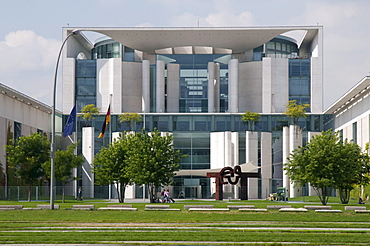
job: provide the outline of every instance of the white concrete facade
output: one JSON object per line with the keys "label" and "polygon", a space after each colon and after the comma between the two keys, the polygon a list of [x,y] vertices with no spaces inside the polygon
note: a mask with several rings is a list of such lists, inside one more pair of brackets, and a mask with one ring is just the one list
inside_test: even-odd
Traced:
{"label": "white concrete facade", "polygon": [[83,193],[85,197],[88,197],[93,198],[94,196],[94,174],[92,171],[94,156],[94,128],[92,127],[84,127],[82,130],[82,153],[85,159],[85,161],[82,166],[82,185],[84,188]]}
{"label": "white concrete facade", "polygon": [[[7,144],[8,130],[12,133],[14,138],[15,130],[15,124],[18,124],[20,132],[20,136],[27,136],[38,131],[42,132],[49,136],[51,129],[51,113],[52,109],[44,104],[4,85],[0,83],[0,157],[0,164],[3,168],[4,172],[6,171],[5,164],[6,166],[5,151],[3,146]],[[57,116],[56,127],[56,132],[61,132],[61,125],[60,118]]]}
{"label": "white concrete facade", "polygon": [[[246,134],[246,163],[250,163],[254,165],[254,166],[258,166],[259,163],[258,158],[258,132],[251,131],[247,131]],[[248,198],[251,199],[258,199],[258,179],[252,178],[254,179],[248,179]]]}
{"label": "white concrete facade", "polygon": [[267,199],[272,190],[272,153],[271,149],[272,143],[272,134],[268,132],[262,132],[261,135],[261,198],[263,199]]}

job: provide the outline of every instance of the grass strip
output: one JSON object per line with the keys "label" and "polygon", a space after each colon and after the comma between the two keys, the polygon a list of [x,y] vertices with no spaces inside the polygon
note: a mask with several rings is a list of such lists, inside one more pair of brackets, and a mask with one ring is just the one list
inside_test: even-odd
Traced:
{"label": "grass strip", "polygon": [[166,230],[165,232],[161,231],[125,231],[119,232],[115,231],[111,232],[104,231],[94,232],[38,232],[0,232],[0,243],[6,244],[15,242],[20,244],[41,243],[45,244],[50,243],[70,243],[74,244],[83,243],[102,243],[107,242],[142,241],[196,241],[203,242],[207,241],[234,242],[299,242],[303,243],[307,242],[313,244],[351,244],[368,243],[369,233],[353,232],[345,232],[331,233],[311,231],[293,231],[289,232],[283,231],[273,231],[269,232],[261,231],[242,231],[220,230],[209,231],[195,230],[191,231],[179,230]]}

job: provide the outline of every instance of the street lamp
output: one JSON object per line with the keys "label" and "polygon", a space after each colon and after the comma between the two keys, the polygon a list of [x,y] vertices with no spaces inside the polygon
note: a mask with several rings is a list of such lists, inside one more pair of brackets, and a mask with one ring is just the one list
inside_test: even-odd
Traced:
{"label": "street lamp", "polygon": [[81,32],[78,30],[73,30],[65,39],[62,44],[60,49],[59,52],[56,65],[54,81],[53,95],[52,114],[52,124],[51,141],[51,145],[50,154],[51,162],[50,193],[50,209],[54,210],[54,203],[55,175],[55,114],[56,96],[56,92],[57,74],[60,57],[64,46],[66,42],[71,36],[79,34]]}

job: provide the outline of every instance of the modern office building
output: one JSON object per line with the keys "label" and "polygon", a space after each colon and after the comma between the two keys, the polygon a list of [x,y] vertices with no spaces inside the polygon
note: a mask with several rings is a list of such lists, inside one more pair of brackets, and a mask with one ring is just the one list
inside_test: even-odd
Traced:
{"label": "modern office building", "polygon": [[[9,144],[9,140],[15,140],[22,136],[26,136],[36,132],[43,133],[49,135],[51,131],[51,116],[52,108],[28,96],[0,83],[0,168],[2,167],[3,174],[7,174],[4,179],[0,178],[3,182],[0,185],[4,185],[6,191],[6,185],[13,186],[17,185],[17,181],[14,172],[7,169],[4,145]],[[61,120],[59,119],[57,125],[59,132],[61,127]],[[0,197],[2,197],[4,190],[0,190]],[[56,117],[60,118],[60,113],[61,112],[57,112],[59,116]],[[60,149],[61,145],[58,146]]]}
{"label": "modern office building", "polygon": [[[126,112],[136,112],[143,116],[145,122],[137,124],[136,129],[144,127],[148,131],[155,129],[173,134],[175,148],[188,155],[181,163],[182,170],[176,177],[172,193],[175,198],[180,191],[184,191],[187,198],[210,198],[214,192],[212,180],[196,171],[248,163],[256,166],[255,171],[261,173],[261,178],[249,181],[249,198],[263,198],[283,185],[284,175],[282,169],[285,156],[289,151],[287,139],[298,146],[312,135],[333,127],[332,115],[323,115],[323,34],[321,26],[287,27],[223,28],[63,28],[64,38],[74,29],[85,32],[97,32],[105,36],[93,43],[83,35],[71,36],[67,43],[63,55],[63,113],[65,121],[75,103],[78,113],[85,104],[94,104],[101,109],[101,116],[97,118],[86,149],[82,146],[79,151],[83,152],[90,148],[90,157],[110,141],[111,134],[128,130],[127,126],[117,120],[117,116]],[[295,139],[287,130],[283,135],[283,127],[290,125],[290,119],[284,115],[285,107],[289,100],[295,100],[299,103],[307,103],[311,105],[307,118],[299,119],[299,124],[303,130],[300,139]],[[256,112],[262,115],[252,132],[241,120],[241,115],[247,111]],[[111,131],[103,138],[98,138],[108,105],[111,105]],[[226,197],[238,198],[238,187],[225,187]],[[83,180],[82,185],[87,185],[92,176],[87,173],[88,165],[80,174]],[[138,198],[143,196],[142,187],[134,187],[129,196]],[[290,37],[291,32],[303,32],[303,38],[299,42]],[[82,122],[79,121],[77,133],[78,139],[82,139]],[[100,192],[95,191],[95,197]]]}
{"label": "modern office building", "polygon": [[364,151],[366,144],[370,142],[370,128],[369,130],[370,123],[369,119],[370,115],[370,99],[369,95],[370,91],[370,76],[365,77],[341,97],[327,109],[326,109],[324,113],[329,115],[334,115],[333,122],[334,120],[334,130],[339,132],[341,138],[352,140],[360,146]]}

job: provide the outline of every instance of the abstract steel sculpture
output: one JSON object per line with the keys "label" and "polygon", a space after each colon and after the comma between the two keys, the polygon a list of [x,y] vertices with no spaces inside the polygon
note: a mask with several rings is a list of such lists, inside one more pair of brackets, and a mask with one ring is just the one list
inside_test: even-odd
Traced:
{"label": "abstract steel sculpture", "polygon": [[240,181],[240,188],[241,186],[240,195],[240,199],[243,200],[248,200],[248,178],[259,178],[260,174],[259,173],[255,173],[247,172],[243,173],[240,166],[235,166],[234,168],[230,167],[225,167],[219,172],[211,172],[207,173],[207,177],[212,177],[216,178],[216,200],[223,200],[223,186],[224,184],[228,184],[235,185]]}

